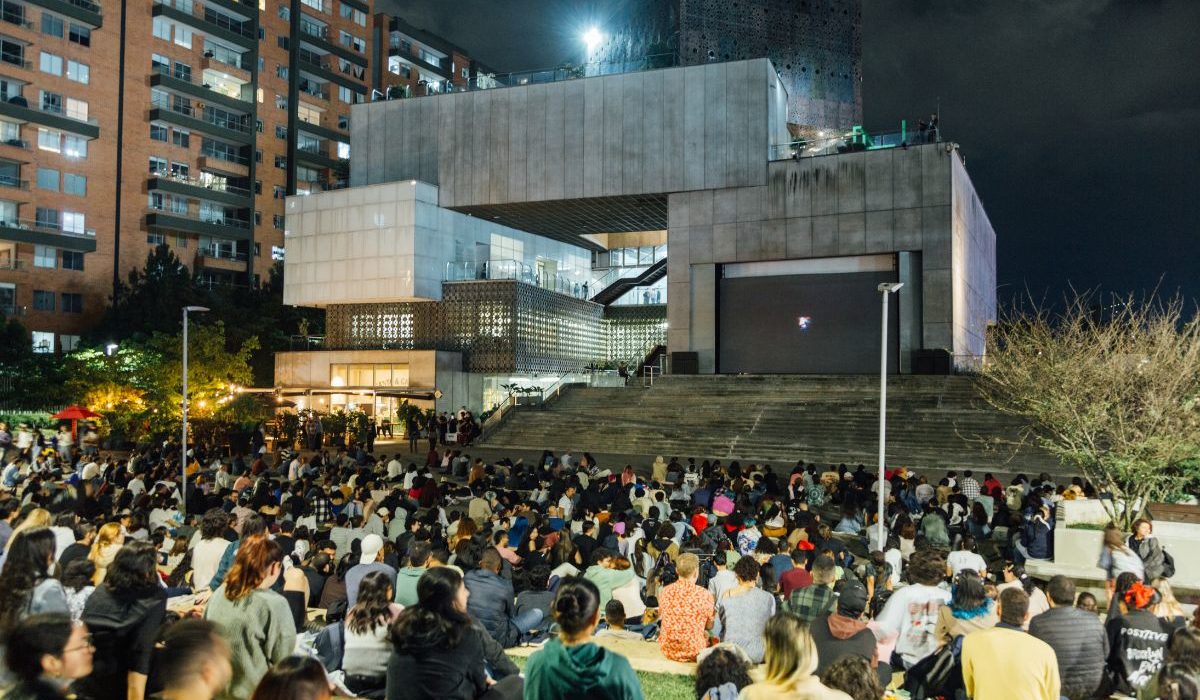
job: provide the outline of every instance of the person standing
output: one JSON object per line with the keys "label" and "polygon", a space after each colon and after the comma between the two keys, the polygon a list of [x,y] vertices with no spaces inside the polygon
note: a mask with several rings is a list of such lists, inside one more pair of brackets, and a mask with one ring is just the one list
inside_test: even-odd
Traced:
{"label": "person standing", "polygon": [[997,604],[1001,621],[995,627],[973,631],[963,638],[961,657],[963,681],[967,696],[975,700],[1008,700],[1015,697],[1024,700],[1057,700],[1061,697],[1059,669],[1056,656],[1049,645],[1023,631],[1022,627],[1027,618],[1029,598],[1022,590],[1014,588],[1003,591]]}
{"label": "person standing", "polygon": [[1029,634],[1045,642],[1054,650],[1059,667],[1061,694],[1071,700],[1081,700],[1096,697],[1103,684],[1105,663],[1108,653],[1108,639],[1103,625],[1096,614],[1086,612],[1074,606],[1076,589],[1073,579],[1057,574],[1046,584],[1050,610],[1031,618],[1029,625]]}
{"label": "person standing", "polygon": [[1144,570],[1144,581],[1148,584],[1158,578],[1163,576],[1165,567],[1165,555],[1161,544],[1153,534],[1153,523],[1145,518],[1140,518],[1133,523],[1133,533],[1128,539],[1127,544],[1130,549],[1139,556],[1142,561]]}
{"label": "person standing", "polygon": [[713,625],[715,601],[711,593],[696,584],[699,574],[699,559],[694,553],[681,554],[675,564],[679,579],[663,588],[658,595],[661,624],[659,636],[659,645],[664,657],[675,661],[694,662],[697,654],[708,646],[708,631]]}

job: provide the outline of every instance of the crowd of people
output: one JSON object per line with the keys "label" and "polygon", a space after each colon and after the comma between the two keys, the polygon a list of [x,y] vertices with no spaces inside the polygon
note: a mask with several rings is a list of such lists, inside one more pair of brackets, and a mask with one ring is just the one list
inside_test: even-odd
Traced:
{"label": "crowd of people", "polygon": [[[912,697],[1077,699],[1123,695],[1176,700],[1200,697],[1200,630],[1172,594],[1173,560],[1144,519],[1127,535],[1111,526],[1098,562],[1109,584],[1099,600],[1063,576],[1036,582],[1025,570],[1026,561],[1052,557],[1055,503],[1063,499],[1101,497],[1084,481],[1018,476],[1007,483],[967,471],[936,477],[896,467],[880,482],[865,468],[797,463],[791,467],[657,458],[645,472],[597,464],[590,454],[546,453],[535,463],[475,459],[431,429],[428,448],[374,455],[369,449],[270,453],[261,441],[250,455],[227,455],[200,443],[186,453],[172,440],[125,455],[73,455],[8,447],[0,495],[0,643],[4,646],[6,698],[231,698],[318,700],[336,695],[396,699],[642,698],[643,690],[627,656],[649,654],[695,665],[695,697],[715,700],[797,698],[879,700],[894,687]],[[520,670],[505,649],[539,646]],[[882,528],[873,515],[880,496],[887,504]]]}

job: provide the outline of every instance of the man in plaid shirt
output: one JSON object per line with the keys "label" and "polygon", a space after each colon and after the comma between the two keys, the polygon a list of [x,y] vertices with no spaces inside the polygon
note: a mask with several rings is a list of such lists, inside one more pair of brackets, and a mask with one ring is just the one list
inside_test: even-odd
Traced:
{"label": "man in plaid shirt", "polygon": [[966,470],[959,484],[961,492],[969,501],[972,501],[981,494],[981,485],[973,476],[972,471]]}
{"label": "man in plaid shirt", "polygon": [[812,569],[813,584],[793,591],[785,607],[786,611],[798,617],[806,623],[810,623],[818,616],[829,612],[833,609],[836,598],[833,586],[837,579],[836,564],[832,558],[822,554],[815,559]]}
{"label": "man in plaid shirt", "polygon": [[331,502],[323,490],[319,488],[314,488],[308,493],[308,498],[312,513],[318,525],[320,525],[333,520],[334,516]]}

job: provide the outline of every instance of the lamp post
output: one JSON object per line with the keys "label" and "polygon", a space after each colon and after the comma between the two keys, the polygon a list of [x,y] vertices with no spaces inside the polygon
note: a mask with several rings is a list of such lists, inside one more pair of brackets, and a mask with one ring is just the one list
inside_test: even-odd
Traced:
{"label": "lamp post", "polygon": [[199,306],[185,306],[182,310],[183,327],[182,346],[182,431],[181,454],[181,485],[182,513],[186,519],[187,509],[186,484],[188,425],[188,312],[208,312],[210,308]]}
{"label": "lamp post", "polygon": [[890,294],[897,292],[903,287],[903,283],[881,283],[877,288],[882,297],[881,347],[880,394],[879,433],[877,537],[878,546],[882,552],[886,546],[884,530],[885,514],[885,446],[886,424],[887,379],[888,302]]}

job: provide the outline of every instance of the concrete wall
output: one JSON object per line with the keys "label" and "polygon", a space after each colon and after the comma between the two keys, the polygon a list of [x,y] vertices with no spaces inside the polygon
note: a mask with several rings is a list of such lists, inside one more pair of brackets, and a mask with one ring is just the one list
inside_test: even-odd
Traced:
{"label": "concrete wall", "polygon": [[367,185],[410,178],[439,185],[441,206],[456,207],[645,194],[765,184],[763,167],[770,145],[786,142],[786,94],[770,61],[762,59],[569,80],[561,82],[355,105],[351,124],[352,185]]}
{"label": "concrete wall", "polygon": [[474,268],[476,243],[489,245],[493,232],[521,242],[523,262],[533,268],[538,257],[558,261],[560,273],[570,271],[582,282],[590,278],[590,253],[585,249],[437,207],[438,188],[422,182],[402,181],[287,198],[286,249],[284,303],[305,306],[393,301],[416,299],[440,300],[448,262],[468,261],[466,268]]}
{"label": "concrete wall", "polygon": [[[407,364],[409,368],[409,386],[415,390],[440,390],[444,395],[435,401],[437,410],[454,410],[465,404],[477,412],[482,399],[482,376],[464,373],[461,353],[439,351],[373,350],[348,350],[341,351],[283,352],[276,354],[275,373],[275,386],[289,388],[333,389],[330,383],[330,364],[378,363]],[[379,391],[396,391],[400,388],[381,389]]]}
{"label": "concrete wall", "polygon": [[[687,350],[699,352],[701,372],[715,371],[715,289],[717,265],[736,262],[850,256],[908,251],[920,253],[920,338],[907,334],[911,348],[944,348],[957,355],[979,354],[985,322],[994,317],[995,237],[956,153],[947,151],[946,143],[770,163],[765,186],[671,194],[670,203],[668,278],[668,345],[670,351]],[[957,221],[960,233],[956,239],[952,222]],[[910,287],[899,295],[916,291]]]}

